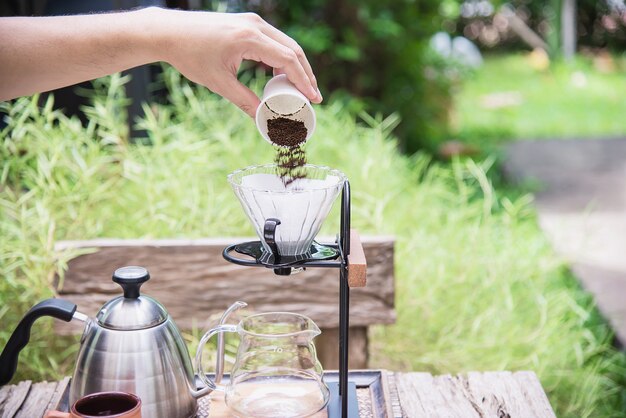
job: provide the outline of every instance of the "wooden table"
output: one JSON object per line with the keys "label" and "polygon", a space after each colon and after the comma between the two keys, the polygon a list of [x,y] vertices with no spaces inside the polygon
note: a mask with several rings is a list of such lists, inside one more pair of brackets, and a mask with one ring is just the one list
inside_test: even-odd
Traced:
{"label": "wooden table", "polygon": [[[464,375],[453,376],[449,375],[433,376],[427,373],[407,373],[384,371],[388,405],[387,414],[388,418],[412,417],[483,418],[555,418],[555,415],[536,375],[530,371],[513,372],[470,372]],[[48,382],[34,383],[25,380],[16,385],[8,385],[0,388],[0,418],[38,418],[58,404],[69,383],[69,377],[57,382]],[[373,416],[367,413],[367,401],[365,391],[358,396],[361,417]]]}

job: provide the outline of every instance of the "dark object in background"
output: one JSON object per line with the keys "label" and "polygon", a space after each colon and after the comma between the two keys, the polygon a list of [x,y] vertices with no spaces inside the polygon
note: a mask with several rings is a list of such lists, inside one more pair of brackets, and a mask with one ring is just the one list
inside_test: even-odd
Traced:
{"label": "dark object in background", "polygon": [[[0,16],[47,16],[84,14],[126,10],[142,7],[153,6],[165,6],[166,2],[162,0],[15,0],[0,2]],[[126,95],[131,101],[127,109],[129,129],[131,138],[145,137],[145,132],[134,129],[134,121],[143,114],[142,103],[150,101],[153,97],[150,87],[160,70],[156,65],[144,65],[122,72],[131,75],[131,79],[126,85]],[[75,93],[78,89],[91,89],[91,82],[87,81],[78,84],[61,88],[41,94],[40,102],[45,103],[49,94],[54,94],[55,100],[55,108],[64,110],[64,114],[77,116],[86,124],[86,117],[80,110],[81,106],[88,104],[88,99]],[[187,2],[168,1],[167,5],[178,7],[184,6]],[[4,126],[0,116],[0,129]]]}
{"label": "dark object in background", "polygon": [[[605,48],[615,53],[621,53],[626,46],[626,6],[623,1],[577,0],[575,13],[576,27],[576,42],[579,47],[592,49]],[[479,13],[471,13],[454,18],[449,18],[444,21],[444,26],[451,35],[463,35],[474,41],[483,49],[498,52],[524,51],[528,49],[524,42],[506,27],[498,27],[491,14],[481,16]],[[517,15],[534,31],[550,43],[553,48],[559,45],[560,28],[559,17],[561,13],[562,0],[513,0],[507,3],[514,8]],[[481,34],[486,31],[495,35],[487,43]],[[494,2],[497,11],[499,6]]]}

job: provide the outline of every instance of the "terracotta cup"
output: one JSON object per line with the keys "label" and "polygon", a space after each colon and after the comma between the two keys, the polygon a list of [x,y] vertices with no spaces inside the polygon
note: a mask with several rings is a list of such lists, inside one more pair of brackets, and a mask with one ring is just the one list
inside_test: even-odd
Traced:
{"label": "terracotta cup", "polygon": [[122,392],[102,392],[87,395],[75,402],[71,407],[70,412],[50,411],[45,415],[45,418],[90,418],[94,417],[107,418],[141,418],[141,402],[140,398],[133,394]]}

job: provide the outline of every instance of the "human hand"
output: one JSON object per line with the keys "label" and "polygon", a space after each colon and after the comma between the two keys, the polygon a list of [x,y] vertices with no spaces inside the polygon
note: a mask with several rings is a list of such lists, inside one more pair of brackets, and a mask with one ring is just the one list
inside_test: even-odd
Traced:
{"label": "human hand", "polygon": [[256,14],[246,12],[241,14],[151,9],[150,13],[158,13],[159,23],[164,25],[163,38],[154,45],[160,50],[161,59],[171,64],[186,77],[192,81],[201,84],[232,102],[253,118],[260,101],[255,93],[238,81],[237,74],[239,67],[243,60],[251,60],[264,63],[274,68],[274,74],[286,74],[289,80],[313,103],[320,103],[322,99],[314,74],[302,48],[291,38],[266,22]]}

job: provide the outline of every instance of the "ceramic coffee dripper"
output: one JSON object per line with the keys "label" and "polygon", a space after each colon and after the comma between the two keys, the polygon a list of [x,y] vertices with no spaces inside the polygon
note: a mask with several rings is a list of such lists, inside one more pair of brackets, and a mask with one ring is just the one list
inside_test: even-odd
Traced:
{"label": "ceramic coffee dripper", "polygon": [[[322,367],[317,358],[313,339],[321,333],[316,324],[309,318],[303,315],[286,312],[271,312],[248,316],[235,325],[222,324],[209,330],[200,341],[196,356],[197,375],[210,388],[225,392],[225,403],[236,416],[262,418],[293,418],[310,416],[322,410],[329,403],[330,391],[322,379],[323,373]],[[235,333],[240,337],[236,359],[227,385],[216,384],[204,373],[202,365],[202,349],[212,336],[226,332]],[[224,353],[223,347],[218,347],[216,371],[222,370]],[[246,306],[241,302],[237,302],[238,306]]]}
{"label": "ceramic coffee dripper", "polygon": [[123,392],[103,392],[88,395],[76,401],[70,408],[70,412],[50,411],[46,414],[44,418],[91,418],[95,417],[110,418],[141,418],[141,401],[136,395]]}

